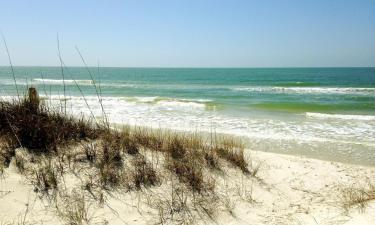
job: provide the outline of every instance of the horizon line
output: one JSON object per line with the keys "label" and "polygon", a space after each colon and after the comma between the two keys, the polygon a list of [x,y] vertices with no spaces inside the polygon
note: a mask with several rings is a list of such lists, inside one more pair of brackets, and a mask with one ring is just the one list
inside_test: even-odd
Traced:
{"label": "horizon line", "polygon": [[[141,69],[279,69],[308,68],[375,68],[375,64],[374,66],[258,66],[239,67],[237,66],[233,67],[227,66],[229,67],[223,66],[224,67],[212,66],[99,66],[99,68],[118,68]],[[58,65],[47,65],[49,66],[41,65],[13,65],[13,67],[40,67],[59,68],[62,66]],[[76,66],[74,65],[72,66],[63,66],[65,67],[69,67],[82,68],[86,67],[84,65],[80,66]],[[0,65],[0,67],[10,67],[10,65]],[[90,68],[98,68],[98,66],[87,66]]]}

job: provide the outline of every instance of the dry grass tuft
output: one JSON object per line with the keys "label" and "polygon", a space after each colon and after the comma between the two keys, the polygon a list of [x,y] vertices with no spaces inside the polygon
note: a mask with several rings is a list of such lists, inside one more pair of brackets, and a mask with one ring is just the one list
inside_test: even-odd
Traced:
{"label": "dry grass tuft", "polygon": [[158,220],[157,224],[169,224],[168,222],[172,222],[171,224],[182,224],[180,225],[189,224],[194,224],[195,220],[195,216],[192,213],[189,193],[185,188],[177,184],[176,185],[172,185],[171,192],[172,193],[168,193],[164,196],[155,196],[150,202],[150,207],[155,208],[158,212],[159,222]]}
{"label": "dry grass tuft", "polygon": [[148,149],[156,151],[163,151],[163,147],[165,140],[166,142],[166,138],[165,134],[163,134],[161,130],[156,130],[138,127],[132,129],[129,127],[125,127],[124,130],[131,130],[132,136],[131,136],[134,142],[141,146]]}
{"label": "dry grass tuft", "polygon": [[99,177],[100,183],[102,187],[107,188],[111,187],[114,188],[120,186],[123,182],[124,173],[123,170],[123,158],[122,154],[123,150],[123,141],[117,133],[113,133],[109,132],[104,135],[101,138],[99,146],[95,148],[94,166],[98,169],[99,173]]}
{"label": "dry grass tuft", "polygon": [[250,173],[247,160],[245,158],[244,151],[244,147],[242,143],[237,140],[233,138],[230,138],[224,137],[215,145],[215,150],[219,157],[224,159],[233,165],[239,168],[245,173]]}
{"label": "dry grass tuft", "polygon": [[341,192],[342,192],[342,206],[345,211],[349,211],[352,208],[356,208],[360,211],[364,212],[369,202],[375,200],[375,184],[373,184],[369,182],[365,185],[360,186],[344,188]]}
{"label": "dry grass tuft", "polygon": [[134,170],[132,173],[132,181],[137,189],[139,189],[143,186],[146,187],[153,186],[159,183],[160,179],[158,177],[156,172],[152,166],[146,160],[144,156],[140,155],[138,155],[132,160],[132,164],[134,168]]}
{"label": "dry grass tuft", "polygon": [[167,164],[167,168],[171,171],[176,175],[180,182],[187,184],[191,189],[192,191],[200,193],[207,192],[211,192],[215,189],[215,184],[214,180],[209,177],[204,173],[204,169],[202,163],[201,158],[194,158],[194,155],[188,154],[185,158],[177,160],[170,158]]}
{"label": "dry grass tuft", "polygon": [[16,146],[17,146],[15,142],[13,141],[14,139],[8,137],[8,135],[3,135],[5,136],[0,136],[0,168],[3,168],[8,167],[11,161],[11,160],[15,153]]}
{"label": "dry grass tuft", "polygon": [[68,224],[71,225],[76,225],[91,224],[92,216],[90,210],[90,204],[88,204],[88,200],[83,193],[76,191],[78,190],[73,190],[71,194],[63,194],[56,203],[55,208],[56,206],[58,216]]}
{"label": "dry grass tuft", "polygon": [[48,191],[53,189],[57,189],[60,181],[61,172],[60,172],[58,167],[57,166],[51,159],[47,157],[43,157],[39,164],[36,164],[36,168],[31,169],[31,178],[30,176],[31,181],[35,186],[36,187],[36,191],[45,192],[49,193],[48,192]]}
{"label": "dry grass tuft", "polygon": [[[122,180],[122,168],[119,162],[112,157],[107,157],[108,154],[104,154],[98,161],[96,165],[99,171],[99,176],[100,184],[105,188],[111,187],[115,187],[119,186]],[[106,160],[106,159],[111,159],[107,161]]]}
{"label": "dry grass tuft", "polygon": [[29,160],[30,162],[30,158],[28,154],[26,149],[17,149],[14,159],[15,159],[15,164],[21,174],[23,174],[27,168],[26,164],[27,164]]}
{"label": "dry grass tuft", "polygon": [[181,182],[188,184],[192,189],[194,191],[200,192],[204,190],[205,189],[203,173],[201,169],[199,168],[195,168],[193,164],[188,162],[185,162],[177,160],[173,160],[169,163],[168,167],[170,170],[174,172]]}
{"label": "dry grass tuft", "polygon": [[182,139],[178,138],[178,136],[173,136],[167,146],[166,151],[170,154],[172,158],[178,160],[184,158],[185,155],[187,151]]}
{"label": "dry grass tuft", "polygon": [[88,143],[83,145],[83,152],[84,150],[86,160],[90,162],[91,164],[95,162],[97,158],[97,154],[98,148],[97,144],[92,142],[90,142]]}
{"label": "dry grass tuft", "polygon": [[220,170],[219,157],[217,155],[215,151],[209,150],[205,152],[204,157],[205,160],[207,164],[211,169],[215,169]]}

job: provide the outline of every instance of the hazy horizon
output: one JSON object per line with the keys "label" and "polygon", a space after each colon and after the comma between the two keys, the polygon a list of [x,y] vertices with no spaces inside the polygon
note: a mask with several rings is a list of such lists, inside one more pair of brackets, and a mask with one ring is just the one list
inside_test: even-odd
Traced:
{"label": "hazy horizon", "polygon": [[[287,66],[279,67],[275,66],[263,67],[224,67],[225,66],[219,67],[220,66],[214,67],[207,66],[195,67],[189,67],[179,66],[175,67],[171,66],[120,66],[112,66],[100,65],[99,69],[100,68],[122,68],[127,69],[125,68],[134,69],[301,69],[305,68],[308,69],[312,69],[317,68],[315,69],[324,68],[333,68],[331,69],[338,68],[375,68],[375,66]],[[13,68],[22,67],[33,67],[56,68],[61,68],[61,66],[59,65],[47,65],[49,66],[41,65],[13,65]],[[66,67],[77,68],[85,68],[85,66],[83,65],[76,65],[72,66],[68,65],[65,65],[64,68]],[[88,65],[88,68],[98,68],[98,66],[92,65]],[[9,63],[8,65],[0,65],[0,67],[10,67]]]}

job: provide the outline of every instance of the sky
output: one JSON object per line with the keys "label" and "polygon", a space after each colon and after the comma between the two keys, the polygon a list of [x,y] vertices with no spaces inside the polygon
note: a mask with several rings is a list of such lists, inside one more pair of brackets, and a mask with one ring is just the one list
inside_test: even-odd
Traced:
{"label": "sky", "polygon": [[[5,36],[14,66],[58,66],[57,35],[59,36],[62,59],[67,66],[83,66],[82,62],[75,48],[77,45],[88,64],[113,67],[310,67],[375,66],[375,0],[212,0],[109,0],[105,1],[67,0],[62,1],[8,0],[0,0],[0,29]],[[0,65],[8,65],[8,60],[4,45],[0,42]]]}

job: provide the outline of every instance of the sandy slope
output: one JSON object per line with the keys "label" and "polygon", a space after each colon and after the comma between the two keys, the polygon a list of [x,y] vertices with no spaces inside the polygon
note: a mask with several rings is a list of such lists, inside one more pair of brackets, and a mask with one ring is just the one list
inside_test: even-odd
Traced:
{"label": "sandy slope", "polygon": [[[88,212],[92,224],[154,224],[163,221],[168,224],[173,224],[189,218],[196,224],[309,224],[313,225],[334,224],[355,224],[366,225],[375,224],[375,201],[370,202],[364,213],[356,209],[352,209],[347,212],[341,208],[341,189],[355,185],[364,185],[370,181],[375,182],[375,167],[365,167],[293,156],[262,152],[248,151],[254,166],[261,164],[256,178],[243,175],[240,171],[229,166],[222,172],[214,172],[213,175],[216,179],[216,191],[220,201],[211,204],[214,211],[213,216],[199,215],[199,212],[188,212],[194,216],[181,217],[175,216],[172,221],[167,212],[161,213],[161,205],[169,202],[171,185],[167,182],[160,186],[141,191],[125,192],[118,191],[105,193],[106,203],[98,205],[87,200]],[[57,216],[53,201],[34,192],[33,187],[25,177],[19,174],[13,162],[0,180],[0,224],[12,223],[17,224],[63,224],[67,222]],[[65,182],[69,184],[77,181],[77,176],[67,176]],[[167,175],[164,180],[169,180]]]}

